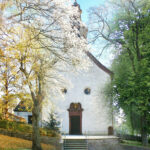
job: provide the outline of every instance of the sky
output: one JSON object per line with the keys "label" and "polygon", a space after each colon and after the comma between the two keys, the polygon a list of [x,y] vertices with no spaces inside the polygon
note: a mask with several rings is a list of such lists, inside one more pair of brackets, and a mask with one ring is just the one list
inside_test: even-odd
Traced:
{"label": "sky", "polygon": [[[77,2],[80,6],[82,10],[82,20],[86,25],[88,21],[88,11],[91,7],[100,6],[98,5],[103,4],[108,0],[77,0]],[[111,64],[113,57],[109,50],[105,51],[107,50],[105,50],[100,58],[98,58],[101,63],[107,67],[110,67],[111,65]],[[97,51],[94,51],[98,54],[100,50],[100,47],[104,47],[102,46],[98,46],[99,49],[95,49],[96,46],[93,46],[93,48]],[[94,52],[93,55],[94,55],[96,56]]]}
{"label": "sky", "polygon": [[106,0],[77,0],[77,2],[80,6],[82,10],[82,21],[85,23],[87,23],[88,17],[88,12],[87,12],[90,7],[97,6],[100,4],[104,3]]}

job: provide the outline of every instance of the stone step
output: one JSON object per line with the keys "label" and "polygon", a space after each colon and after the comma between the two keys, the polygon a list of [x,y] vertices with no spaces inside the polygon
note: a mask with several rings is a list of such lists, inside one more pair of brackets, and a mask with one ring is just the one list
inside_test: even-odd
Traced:
{"label": "stone step", "polygon": [[64,150],[72,149],[75,150],[73,149],[78,149],[87,150],[89,148],[87,147],[64,147]]}
{"label": "stone step", "polygon": [[75,148],[64,148],[64,150],[87,150],[89,149],[85,149]]}
{"label": "stone step", "polygon": [[64,145],[65,148],[74,147],[85,148],[89,147],[86,145],[82,146],[84,145]]}
{"label": "stone step", "polygon": [[79,142],[64,142],[64,144],[86,144],[86,142],[81,142],[83,143]]}
{"label": "stone step", "polygon": [[89,147],[85,146],[87,147],[78,146],[80,147],[76,146],[64,146],[64,148],[78,148],[85,149]]}
{"label": "stone step", "polygon": [[64,146],[79,146],[86,147],[88,145],[86,144],[64,144]]}
{"label": "stone step", "polygon": [[84,143],[87,143],[86,140],[78,140],[74,139],[72,140],[64,140],[64,143],[82,143],[80,144]]}
{"label": "stone step", "polygon": [[88,145],[86,140],[76,140],[78,139],[71,140],[67,139],[69,140],[64,140],[64,150],[88,150]]}
{"label": "stone step", "polygon": [[73,149],[75,148],[70,148],[68,149],[63,149],[66,150],[89,150],[87,149],[83,149],[77,148]]}

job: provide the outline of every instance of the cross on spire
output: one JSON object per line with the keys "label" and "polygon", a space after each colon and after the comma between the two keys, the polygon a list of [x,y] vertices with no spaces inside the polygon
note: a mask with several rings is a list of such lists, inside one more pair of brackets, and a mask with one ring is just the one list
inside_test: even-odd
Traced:
{"label": "cross on spire", "polygon": [[77,6],[78,5],[77,0],[74,0],[74,4],[73,2],[74,6]]}
{"label": "cross on spire", "polygon": [[74,4],[72,5],[77,6],[79,6],[79,3],[78,5],[77,0],[74,0]]}

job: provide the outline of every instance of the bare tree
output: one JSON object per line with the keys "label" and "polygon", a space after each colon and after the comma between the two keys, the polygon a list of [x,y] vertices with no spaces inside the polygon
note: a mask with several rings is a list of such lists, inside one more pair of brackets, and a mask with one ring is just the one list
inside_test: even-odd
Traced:
{"label": "bare tree", "polygon": [[13,53],[13,57],[17,60],[20,66],[20,70],[24,76],[24,80],[26,81],[26,85],[31,94],[33,102],[33,141],[32,150],[41,150],[40,140],[39,125],[40,115],[42,103],[44,99],[48,83],[50,88],[56,88],[59,84],[58,76],[60,70],[65,70],[70,64],[76,68],[86,68],[88,64],[84,57],[85,53],[84,52],[88,50],[87,43],[85,37],[80,34],[80,30],[77,28],[76,24],[80,24],[80,28],[84,27],[80,19],[80,12],[78,7],[72,5],[71,0],[37,0],[33,1],[27,0],[13,0],[5,11],[8,11],[3,17],[5,22],[5,26],[3,25],[0,30],[1,36],[0,43],[3,43],[1,47],[3,48],[7,46]]}

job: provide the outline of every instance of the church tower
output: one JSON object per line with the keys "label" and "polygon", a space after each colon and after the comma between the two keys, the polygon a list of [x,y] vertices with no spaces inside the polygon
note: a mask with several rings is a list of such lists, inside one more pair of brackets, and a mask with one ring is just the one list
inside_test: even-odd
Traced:
{"label": "church tower", "polygon": [[73,26],[74,26],[78,29],[79,33],[78,36],[81,37],[87,38],[88,29],[87,28],[84,23],[83,23],[81,19],[82,11],[79,4],[78,4],[76,0],[75,0],[73,4],[73,6],[74,8],[72,9],[76,8],[78,12],[76,17],[75,15],[73,18]]}

